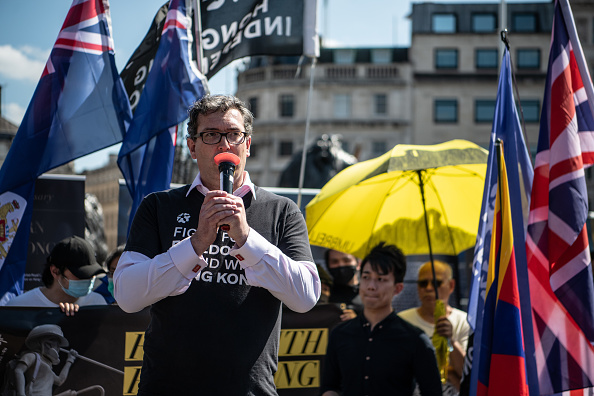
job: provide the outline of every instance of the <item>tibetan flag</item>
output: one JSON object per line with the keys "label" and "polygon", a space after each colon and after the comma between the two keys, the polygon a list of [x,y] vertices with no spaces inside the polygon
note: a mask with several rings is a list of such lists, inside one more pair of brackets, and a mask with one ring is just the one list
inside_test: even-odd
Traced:
{"label": "tibetan flag", "polygon": [[135,111],[133,120],[119,153],[118,162],[133,200],[129,224],[132,220],[136,210],[145,196],[152,192],[168,189],[171,181],[175,144],[176,126],[188,118],[188,109],[194,101],[202,97],[206,92],[206,84],[204,76],[198,71],[190,59],[191,31],[190,26],[191,18],[187,13],[186,0],[172,0],[170,2],[157,53]]}
{"label": "tibetan flag", "polygon": [[128,99],[115,65],[114,48],[111,32],[108,0],[74,0],[70,8],[24,117],[0,173],[0,298],[4,301],[23,292],[25,269],[33,202],[35,181],[39,175],[61,165],[122,141],[131,117]]}
{"label": "tibetan flag", "polygon": [[527,238],[527,252],[533,320],[535,351],[540,393],[547,394],[592,387],[594,383],[594,292],[591,261],[586,224],[589,209],[584,169],[594,164],[594,92],[569,5],[567,0],[556,1],[548,68],[541,119]]}
{"label": "tibetan flag", "polygon": [[[509,192],[514,240],[513,238],[520,295],[520,304],[522,316],[523,332],[529,338],[526,342],[528,375],[529,382],[537,383],[537,374],[532,352],[534,347],[531,341],[532,327],[525,243],[526,230],[533,176],[532,163],[523,136],[517,111],[513,91],[510,53],[505,47],[503,56],[499,80],[496,105],[492,129],[480,220],[473,262],[473,274],[468,311],[468,321],[474,331],[474,336],[472,355],[467,354],[467,365],[472,367],[470,373],[466,370],[463,382],[471,389],[477,389],[478,371],[470,360],[478,362],[482,354],[483,314],[485,307],[486,288],[491,248],[496,192],[498,188],[499,173],[497,164],[496,141],[501,140],[506,148],[504,156],[507,167],[506,177],[511,188]],[[537,388],[531,388],[531,394],[537,394]]]}
{"label": "tibetan flag", "polygon": [[524,346],[517,273],[511,210],[506,165],[501,146],[498,157],[499,169],[498,187],[496,197],[486,290],[485,306],[482,320],[481,355],[473,361],[478,371],[478,384],[475,395],[491,395],[495,396],[506,395],[522,396],[530,394],[526,378],[525,350]]}

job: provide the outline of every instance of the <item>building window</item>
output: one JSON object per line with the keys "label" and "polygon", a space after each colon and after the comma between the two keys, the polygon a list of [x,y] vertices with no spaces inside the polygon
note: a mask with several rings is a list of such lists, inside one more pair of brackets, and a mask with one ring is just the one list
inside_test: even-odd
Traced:
{"label": "building window", "polygon": [[437,33],[456,33],[456,14],[433,14],[432,17],[432,32]]}
{"label": "building window", "polygon": [[512,32],[519,32],[528,33],[537,31],[537,19],[536,14],[523,12],[512,13]]}
{"label": "building window", "polygon": [[334,94],[334,116],[337,118],[348,118],[351,113],[351,96],[348,94]]}
{"label": "building window", "polygon": [[454,123],[458,121],[458,103],[456,99],[439,99],[434,101],[434,122],[439,123]]}
{"label": "building window", "polygon": [[492,123],[494,115],[495,110],[496,102],[495,100],[475,100],[475,123]]}
{"label": "building window", "polygon": [[581,41],[583,43],[587,42],[588,38],[588,17],[584,17],[576,16],[574,14],[574,18],[575,26],[577,31],[578,37],[583,38]]}
{"label": "building window", "polygon": [[373,141],[372,144],[372,154],[375,158],[376,157],[385,153],[388,151],[387,147],[387,143],[384,141]]}
{"label": "building window", "polygon": [[351,64],[355,63],[355,49],[335,49],[334,52],[334,63],[337,64]]}
{"label": "building window", "polygon": [[[540,100],[525,100],[521,102],[523,112],[524,122],[535,123],[539,122],[540,116]],[[518,110],[518,114],[520,114],[519,109]]]}
{"label": "building window", "polygon": [[518,49],[517,54],[517,69],[540,69],[540,49]]}
{"label": "building window", "polygon": [[252,143],[250,146],[250,158],[257,158],[258,152],[258,144],[256,144]]}
{"label": "building window", "polygon": [[258,117],[258,98],[256,97],[250,97],[248,101],[250,110],[252,113],[254,117]]}
{"label": "building window", "polygon": [[479,33],[488,33],[496,31],[497,24],[496,19],[496,15],[491,13],[477,13],[472,15],[472,31]]}
{"label": "building window", "polygon": [[293,142],[291,141],[280,141],[279,148],[279,156],[291,156],[293,153]]}
{"label": "building window", "polygon": [[435,54],[435,68],[440,69],[456,69],[458,66],[458,49],[436,49]]}
{"label": "building window", "polygon": [[377,49],[372,49],[371,52],[371,59],[373,64],[388,64],[392,62],[391,50],[389,49],[379,48]]}
{"label": "building window", "polygon": [[284,94],[280,96],[280,101],[279,105],[280,109],[280,116],[283,117],[293,117],[294,115],[294,95],[290,94]]}
{"label": "building window", "polygon": [[375,94],[374,97],[374,114],[379,115],[386,115],[387,113],[387,95],[385,94]]}
{"label": "building window", "polygon": [[498,66],[498,49],[477,49],[475,55],[476,53],[476,69],[496,69]]}

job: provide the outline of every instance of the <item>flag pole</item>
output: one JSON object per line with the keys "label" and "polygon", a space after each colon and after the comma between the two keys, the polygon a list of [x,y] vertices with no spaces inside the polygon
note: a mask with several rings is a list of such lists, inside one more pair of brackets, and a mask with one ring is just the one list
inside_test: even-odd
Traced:
{"label": "flag pole", "polygon": [[306,111],[306,116],[305,133],[302,154],[300,170],[299,179],[297,201],[297,206],[301,209],[302,190],[303,186],[305,166],[306,160],[307,150],[307,146],[309,139],[309,135],[311,112],[311,105],[313,94],[314,73],[315,71],[316,58],[312,56],[311,60],[310,75],[310,82],[309,87],[307,104]]}
{"label": "flag pole", "polygon": [[203,69],[203,46],[201,36],[202,27],[201,24],[201,10],[200,5],[197,0],[192,0],[194,8],[194,20],[195,18],[194,25],[194,39],[196,42],[197,57],[196,61],[198,70],[201,73],[206,74]]}
{"label": "flag pole", "polygon": [[510,45],[509,40],[507,36],[508,32],[507,29],[503,29],[500,33],[501,40],[507,50],[510,62],[510,70],[512,78],[514,90],[515,90],[520,116],[522,132],[526,145],[529,146],[529,144],[525,122],[523,112],[523,107],[522,107],[518,88],[516,80],[515,75],[512,58],[511,59]]}
{"label": "flag pole", "polygon": [[[500,3],[499,7],[500,21],[500,29],[498,30],[502,31],[507,29],[507,7],[506,2],[505,0],[501,0]],[[500,44],[500,58],[502,58],[504,50],[504,46],[506,46],[505,42],[501,43]],[[509,50],[509,46],[507,46],[508,48]]]}
{"label": "flag pole", "polygon": [[587,80],[582,78],[583,85],[588,97],[587,101],[590,107],[592,114],[594,114],[594,90],[588,68],[584,56],[580,40],[579,40],[574,21],[572,12],[568,0],[557,0],[559,2],[567,30],[570,37],[570,41],[572,44],[574,54],[581,76],[587,76]]}

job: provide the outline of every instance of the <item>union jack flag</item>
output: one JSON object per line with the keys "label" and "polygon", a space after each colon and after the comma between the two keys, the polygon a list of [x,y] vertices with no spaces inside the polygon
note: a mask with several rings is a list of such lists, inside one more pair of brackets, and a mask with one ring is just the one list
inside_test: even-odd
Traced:
{"label": "union jack flag", "polygon": [[558,0],[555,5],[552,36],[535,167],[526,247],[527,251],[536,361],[539,378],[539,391],[544,395],[575,389],[593,387],[594,380],[594,291],[586,225],[588,210],[588,199],[584,169],[594,164],[594,92],[567,0]]}
{"label": "union jack flag", "polygon": [[[114,44],[107,28],[106,5],[100,2],[96,3],[96,7],[84,6],[88,1],[80,1],[74,1],[68,13],[62,28],[54,45],[54,51],[58,52],[58,49],[64,49],[70,51],[76,51],[96,55],[100,55],[106,52],[114,52]],[[55,72],[54,62],[54,58],[50,56],[43,71],[42,77]]]}
{"label": "union jack flag", "polygon": [[[72,4],[24,117],[0,172],[0,216],[5,223],[5,238],[0,243],[0,298],[6,300],[23,291],[35,181],[39,175],[75,159],[120,142],[124,135],[131,118],[130,106],[121,80],[116,70],[110,23],[108,0],[75,0]],[[57,236],[58,240],[69,235]]]}

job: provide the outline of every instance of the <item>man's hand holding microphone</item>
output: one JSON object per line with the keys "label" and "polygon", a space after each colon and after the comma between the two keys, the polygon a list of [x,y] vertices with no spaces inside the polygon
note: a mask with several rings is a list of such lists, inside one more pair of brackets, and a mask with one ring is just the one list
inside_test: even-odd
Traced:
{"label": "man's hand holding microphone", "polygon": [[220,190],[209,191],[206,195],[200,213],[199,224],[197,230],[191,237],[193,247],[197,254],[202,255],[215,240],[219,228],[226,232],[240,247],[246,242],[249,231],[243,202],[242,198],[233,195],[234,174],[235,168],[240,160],[238,156],[232,153],[225,152],[216,155],[214,159],[219,168],[220,176]]}

